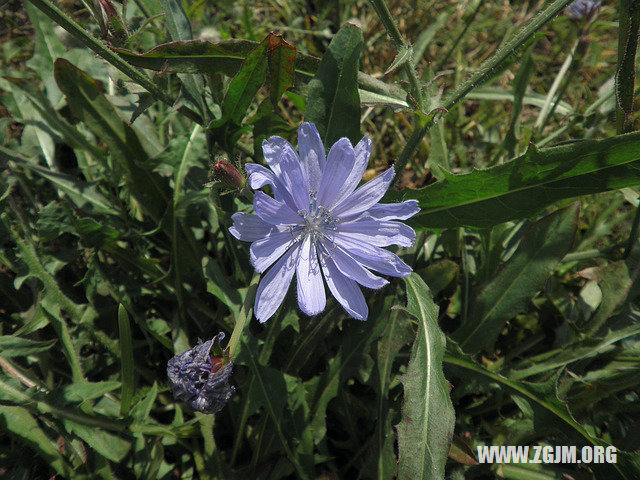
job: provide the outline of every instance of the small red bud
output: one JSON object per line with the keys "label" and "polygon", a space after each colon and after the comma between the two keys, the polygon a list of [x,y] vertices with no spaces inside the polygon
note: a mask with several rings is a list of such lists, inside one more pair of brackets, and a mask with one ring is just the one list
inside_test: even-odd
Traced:
{"label": "small red bud", "polygon": [[233,164],[223,157],[220,157],[215,160],[213,167],[213,177],[222,183],[227,187],[231,189],[238,190],[242,189],[245,185],[246,181],[244,177]]}

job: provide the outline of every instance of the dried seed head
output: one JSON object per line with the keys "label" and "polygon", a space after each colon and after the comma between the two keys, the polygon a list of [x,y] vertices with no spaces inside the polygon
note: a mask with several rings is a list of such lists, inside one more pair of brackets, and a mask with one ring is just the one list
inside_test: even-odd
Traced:
{"label": "dried seed head", "polygon": [[[216,413],[222,409],[236,389],[228,383],[232,374],[233,362],[223,354],[220,342],[224,337],[224,333],[220,332],[215,338],[203,343],[200,339],[196,346],[169,360],[167,367],[168,376],[172,389],[175,398],[186,403],[192,410],[210,414]],[[213,349],[213,356],[210,355]]]}

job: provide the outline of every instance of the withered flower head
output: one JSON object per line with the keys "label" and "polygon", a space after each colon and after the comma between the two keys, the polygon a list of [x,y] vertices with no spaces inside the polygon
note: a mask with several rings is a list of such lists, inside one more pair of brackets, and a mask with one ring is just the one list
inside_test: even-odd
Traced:
{"label": "withered flower head", "polygon": [[217,336],[206,342],[199,340],[196,346],[169,360],[167,367],[167,371],[174,397],[186,403],[192,410],[204,413],[213,414],[221,410],[235,391],[234,387],[228,383],[232,373],[233,363],[223,351],[220,345],[225,333],[220,332]]}

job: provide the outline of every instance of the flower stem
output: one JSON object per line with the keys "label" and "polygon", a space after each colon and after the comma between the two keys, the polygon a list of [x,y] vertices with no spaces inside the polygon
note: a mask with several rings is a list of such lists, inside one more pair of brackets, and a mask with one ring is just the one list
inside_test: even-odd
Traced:
{"label": "flower stem", "polygon": [[230,359],[233,360],[237,353],[237,346],[238,344],[245,326],[252,312],[253,303],[257,289],[258,280],[261,277],[257,274],[255,274],[248,288],[245,299],[239,313],[227,347],[228,354]]}
{"label": "flower stem", "polygon": [[[119,56],[113,52],[102,42],[94,37],[89,33],[79,24],[67,15],[49,0],[27,0],[44,13],[79,41],[92,50],[101,57],[148,91],[155,99],[160,100],[171,106],[174,104],[176,99],[160,88],[142,72],[133,67]],[[184,105],[177,110],[198,124],[204,123],[201,116]]]}
{"label": "flower stem", "polygon": [[403,67],[411,86],[411,93],[419,105],[420,109],[424,109],[422,90],[413,61],[413,54],[412,47],[404,41],[400,32],[392,17],[390,12],[384,0],[369,0],[383,24],[389,36],[396,47],[399,54],[408,50],[409,54],[407,61],[404,62]]}

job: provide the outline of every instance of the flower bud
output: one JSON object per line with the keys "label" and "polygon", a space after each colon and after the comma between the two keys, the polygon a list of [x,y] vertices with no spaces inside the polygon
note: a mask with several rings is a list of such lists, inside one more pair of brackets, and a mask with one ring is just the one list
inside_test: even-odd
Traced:
{"label": "flower bud", "polygon": [[220,332],[217,336],[206,342],[199,340],[196,346],[169,360],[167,367],[167,372],[174,398],[184,402],[194,411],[210,414],[216,413],[222,409],[235,391],[234,387],[228,383],[232,373],[233,363],[223,352],[219,342],[224,338],[224,333]]}
{"label": "flower bud", "polygon": [[213,166],[212,173],[214,178],[230,189],[236,190],[240,190],[246,185],[246,180],[244,177],[232,163],[224,157],[220,156],[215,159]]}

